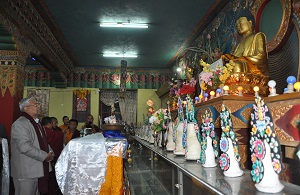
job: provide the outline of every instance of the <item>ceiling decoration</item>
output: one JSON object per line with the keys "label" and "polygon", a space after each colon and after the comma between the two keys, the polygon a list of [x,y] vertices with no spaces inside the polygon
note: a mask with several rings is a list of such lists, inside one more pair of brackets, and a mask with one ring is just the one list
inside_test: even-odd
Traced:
{"label": "ceiling decoration", "polygon": [[[48,70],[58,76],[62,79],[76,67],[93,67],[97,68],[114,67],[118,67],[122,59],[126,60],[129,68],[164,69],[168,69],[173,66],[182,48],[188,47],[190,42],[194,41],[198,34],[202,30],[210,23],[213,18],[226,4],[228,0],[183,1],[179,0],[170,1],[166,0],[155,2],[148,0],[142,1],[134,0],[130,1],[118,0],[113,1],[109,0],[100,0],[80,1],[66,0],[62,1],[44,0],[35,1],[23,0],[5,0],[0,2],[0,6],[2,21],[9,21],[18,28],[18,32],[22,31],[22,35],[31,45],[31,56],[28,61],[32,65],[41,64]],[[100,28],[100,22],[124,22],[148,24],[150,28],[144,29],[110,28]],[[106,58],[102,56],[106,52],[117,52],[120,54],[137,54],[138,58]],[[14,38],[20,36],[14,31],[9,31]],[[31,57],[34,57],[37,61],[32,61]]]}

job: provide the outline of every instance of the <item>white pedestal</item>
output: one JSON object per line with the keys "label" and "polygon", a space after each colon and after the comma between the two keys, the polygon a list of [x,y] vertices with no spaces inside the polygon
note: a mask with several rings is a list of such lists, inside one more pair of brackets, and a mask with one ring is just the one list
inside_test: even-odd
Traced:
{"label": "white pedestal", "polygon": [[267,142],[264,139],[264,141],[266,152],[264,159],[263,158],[262,162],[264,169],[264,174],[263,178],[260,183],[255,184],[256,189],[262,192],[267,193],[277,193],[281,191],[284,187],[281,183],[278,176],[273,169],[272,162],[270,155],[270,148]]}
{"label": "white pedestal", "polygon": [[169,151],[174,151],[175,145],[174,141],[173,140],[173,124],[171,121],[168,125],[167,136],[167,141],[166,150]]}
{"label": "white pedestal", "polygon": [[197,137],[197,135],[194,129],[194,123],[188,123],[187,128],[187,139],[186,148],[186,152],[185,156],[186,160],[199,160],[200,158],[201,149],[201,145],[198,140]]}
{"label": "white pedestal", "polygon": [[205,164],[204,162],[203,167],[216,167],[215,157],[214,150],[212,144],[212,140],[208,135],[207,137],[207,147],[205,151]]}
{"label": "white pedestal", "polygon": [[228,170],[223,172],[226,177],[238,177],[243,175],[243,171],[240,169],[240,165],[238,161],[235,158],[234,154],[232,140],[228,138],[227,138],[229,146],[228,151],[226,153],[228,154],[230,161],[230,166]]}
{"label": "white pedestal", "polygon": [[175,148],[173,152],[176,155],[185,155],[185,150],[182,145],[183,128],[183,122],[180,122],[177,128],[176,133],[176,139]]}

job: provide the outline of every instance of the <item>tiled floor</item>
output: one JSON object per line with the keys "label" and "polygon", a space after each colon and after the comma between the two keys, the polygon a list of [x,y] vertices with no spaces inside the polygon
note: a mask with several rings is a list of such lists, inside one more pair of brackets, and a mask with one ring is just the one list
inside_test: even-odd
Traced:
{"label": "tiled floor", "polygon": [[172,194],[172,168],[163,161],[163,159],[158,158],[158,160],[151,163],[151,155],[150,150],[146,149],[147,148],[142,148],[137,145],[134,145],[131,147],[132,151],[132,156],[133,162],[125,165],[127,170],[128,177],[130,184],[131,193],[134,195],[161,195],[159,194],[165,195]]}

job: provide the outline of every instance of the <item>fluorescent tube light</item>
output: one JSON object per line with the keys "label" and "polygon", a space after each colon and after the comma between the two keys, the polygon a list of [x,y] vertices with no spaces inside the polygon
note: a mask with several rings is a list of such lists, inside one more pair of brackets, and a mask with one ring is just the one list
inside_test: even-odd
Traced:
{"label": "fluorescent tube light", "polygon": [[100,27],[109,27],[124,28],[148,28],[148,25],[147,24],[137,23],[132,23],[124,22],[126,23],[118,22],[108,22],[106,23],[100,23]]}
{"label": "fluorescent tube light", "polygon": [[135,54],[127,54],[113,53],[107,53],[103,54],[103,57],[119,57],[121,58],[126,57],[131,58],[135,58],[138,56]]}

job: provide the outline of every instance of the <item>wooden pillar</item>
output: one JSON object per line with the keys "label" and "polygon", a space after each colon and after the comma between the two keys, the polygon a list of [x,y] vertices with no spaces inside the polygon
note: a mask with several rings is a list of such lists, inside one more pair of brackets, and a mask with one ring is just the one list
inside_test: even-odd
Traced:
{"label": "wooden pillar", "polygon": [[24,67],[25,59],[19,55],[18,51],[14,51],[0,50],[0,121],[5,127],[7,135],[10,139],[11,124],[20,116],[19,102],[23,97],[25,73]]}

